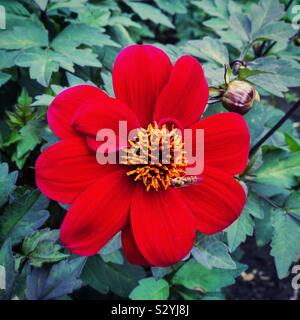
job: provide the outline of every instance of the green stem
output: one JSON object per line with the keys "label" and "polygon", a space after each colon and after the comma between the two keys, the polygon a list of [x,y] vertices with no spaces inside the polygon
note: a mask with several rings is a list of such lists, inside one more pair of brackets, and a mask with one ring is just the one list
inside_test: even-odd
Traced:
{"label": "green stem", "polygon": [[244,48],[241,53],[238,59],[239,60],[244,61],[246,57],[248,51],[251,47],[253,45],[253,41],[249,43],[244,47]]}
{"label": "green stem", "polygon": [[249,156],[250,156],[251,159],[263,144],[266,141],[285,123],[298,108],[300,105],[300,98],[290,109],[271,129],[251,148]]}

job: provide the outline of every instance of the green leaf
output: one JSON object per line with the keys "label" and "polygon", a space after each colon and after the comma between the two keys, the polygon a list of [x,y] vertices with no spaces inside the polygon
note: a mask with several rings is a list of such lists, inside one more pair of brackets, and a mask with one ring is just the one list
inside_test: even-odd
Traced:
{"label": "green leaf", "polygon": [[63,248],[59,245],[49,241],[45,241],[43,242],[38,244],[37,248],[32,252],[28,255],[29,260],[31,265],[36,267],[40,267],[45,263],[53,263],[64,259],[68,257],[70,255],[68,255],[58,251],[62,249]]}
{"label": "green leaf", "polygon": [[35,120],[31,120],[33,121],[28,122],[24,127],[20,129],[19,134],[20,134],[20,138],[18,142],[17,141],[16,154],[16,158],[19,159],[23,157],[31,151],[33,151],[37,145],[41,142],[40,131],[42,127],[42,125],[39,121]]}
{"label": "green leaf", "polygon": [[227,28],[227,21],[225,19],[217,18],[211,18],[209,19],[204,21],[203,24],[204,25],[214,30],[219,29],[217,30],[222,30],[226,28]]}
{"label": "green leaf", "polygon": [[286,23],[282,21],[278,21],[284,14],[283,6],[276,0],[269,0],[265,1],[261,1],[259,5],[255,4],[252,4],[248,15],[239,11],[234,12],[230,15],[229,24],[230,28],[236,33],[237,33],[244,42],[251,43],[255,40],[264,40],[268,39],[280,42],[286,42],[295,32],[288,22]]}
{"label": "green leaf", "polygon": [[212,236],[204,236],[200,237],[197,241],[198,244],[192,249],[192,255],[197,262],[201,264],[205,267],[209,269],[215,268],[228,269],[236,269],[236,265],[228,252],[228,247],[220,240],[218,235],[214,235]]}
{"label": "green leaf", "polygon": [[278,187],[278,186],[282,188],[288,189],[295,185],[296,183],[295,177],[300,176],[300,152],[296,152],[288,156],[279,158],[274,156],[263,163],[261,167],[256,171],[256,176],[255,180],[257,183],[261,183],[266,185]]}
{"label": "green leaf", "polygon": [[265,210],[264,211],[264,215],[263,219],[255,219],[255,237],[257,245],[258,246],[264,246],[270,242],[272,238],[273,232],[273,227],[271,221],[271,217],[273,213],[274,208],[269,205],[265,202],[264,205]]}
{"label": "green leaf", "polygon": [[26,237],[22,245],[22,250],[23,254],[29,258],[31,265],[37,267],[41,267],[43,263],[51,263],[59,261],[64,259],[70,255],[59,252],[63,248],[58,244],[56,243],[58,239],[59,235],[59,230],[42,229],[44,230],[34,232],[31,236]]}
{"label": "green leaf", "polygon": [[83,10],[79,10],[76,20],[73,20],[72,23],[80,23],[85,24],[89,26],[94,27],[99,29],[99,31],[103,31],[105,30],[103,27],[108,25],[108,22],[111,14],[108,8],[103,8],[102,6],[87,4],[89,5],[85,6]]}
{"label": "green leaf", "polygon": [[160,43],[155,43],[154,45],[157,47],[161,48],[169,57],[173,64],[174,63],[184,54],[180,47],[174,45],[168,44],[165,45]]}
{"label": "green leaf", "polygon": [[253,70],[246,68],[240,68],[238,76],[238,78],[244,80],[242,79],[247,79],[249,77],[259,74],[263,74],[268,73],[267,71],[259,70]]}
{"label": "green leaf", "polygon": [[[181,287],[176,288],[176,292],[185,300],[202,300],[202,299],[204,296],[204,294],[198,290],[194,290],[188,289],[184,287],[181,286]],[[209,292],[208,295],[210,295]]]}
{"label": "green leaf", "polygon": [[209,293],[204,295],[201,300],[226,300],[226,298],[222,292],[215,292],[213,293]]}
{"label": "green leaf", "polygon": [[95,290],[103,294],[107,294],[109,290],[109,285],[105,278],[102,279],[101,277],[105,276],[105,271],[102,271],[102,274],[98,274],[103,270],[104,270],[104,263],[100,257],[94,256],[95,257],[90,257],[88,258],[84,269],[81,276],[84,285],[88,285],[94,289]]}
{"label": "green leaf", "polygon": [[[207,79],[210,86],[218,87],[224,83],[224,67],[217,67],[213,66],[210,64],[206,64],[202,67],[204,67],[204,71]],[[206,113],[210,113],[212,109],[213,110],[216,109],[216,113],[215,111],[214,114],[220,112],[219,110],[221,109],[222,111],[222,107],[221,102],[220,104],[216,104],[210,105]]]}
{"label": "green leaf", "polygon": [[49,300],[56,299],[72,292],[80,288],[82,283],[79,278],[87,258],[81,257],[73,259],[69,260],[64,260],[52,266],[49,272],[44,269],[33,268],[27,279],[26,289],[25,293],[28,300]]}
{"label": "green leaf", "polygon": [[14,190],[16,186],[15,185],[18,176],[18,172],[16,171],[9,173],[9,169],[7,164],[5,163],[0,164],[0,208],[6,202],[11,194]]}
{"label": "green leaf", "polygon": [[300,140],[286,133],[285,134],[285,141],[289,148],[289,151],[292,153],[300,151]]}
{"label": "green leaf", "polygon": [[129,1],[125,1],[126,4],[143,20],[149,20],[155,23],[156,24],[161,24],[165,26],[170,28],[174,28],[174,26],[166,15],[164,14],[158,9],[150,5],[145,3]]}
{"label": "green leaf", "polygon": [[253,4],[250,9],[249,16],[251,20],[251,31],[252,35],[253,35],[266,25],[274,21],[274,22],[279,20],[284,14],[284,8],[283,4],[280,4],[278,0],[265,0],[259,2],[261,3],[257,4]]}
{"label": "green leaf", "polygon": [[126,263],[122,265],[110,263],[105,263],[99,255],[92,257],[88,258],[87,263],[82,275],[82,279],[85,284],[89,285],[96,290],[102,293],[106,293],[110,289],[114,293],[122,297],[127,297],[130,293],[137,285],[139,280],[145,277],[145,273],[143,268]]}
{"label": "green leaf", "polygon": [[299,76],[297,76],[300,72],[300,64],[294,60],[284,59],[279,59],[276,61],[278,66],[277,71],[277,75],[282,83],[283,83],[288,87],[290,88],[295,87],[299,87],[300,85],[300,80]]}
{"label": "green leaf", "polygon": [[[247,114],[244,117],[248,125],[250,131],[251,141],[251,146],[255,145],[270,128],[274,126],[284,114],[281,110],[278,109],[264,103],[260,102],[261,103],[255,103],[251,111]],[[285,145],[285,140],[284,133],[288,133],[294,136],[295,132],[293,127],[292,122],[288,120],[285,124],[281,126],[275,134],[266,141],[265,145],[275,146],[277,147]]]}
{"label": "green leaf", "polygon": [[120,25],[124,27],[133,27],[139,29],[141,29],[141,25],[137,23],[130,18],[130,16],[126,16],[123,12],[123,15],[121,16],[113,16],[109,18],[109,25],[112,26]]}
{"label": "green leaf", "polygon": [[2,280],[4,275],[4,287],[0,287],[0,300],[8,300],[12,299],[15,293],[16,286],[15,282],[17,278],[17,274],[15,270],[15,260],[13,256],[12,248],[12,244],[9,238],[2,246],[0,250],[0,273],[1,271],[0,278],[0,284],[3,285]]}
{"label": "green leaf", "polygon": [[71,73],[66,73],[66,76],[70,87],[77,85],[86,84],[96,86],[92,81],[88,80],[87,81],[82,79]]}
{"label": "green leaf", "polygon": [[36,99],[32,104],[32,106],[49,106],[54,99],[56,97],[46,94],[42,94],[44,95],[39,95],[34,98]]}
{"label": "green leaf", "polygon": [[122,25],[118,24],[116,25],[114,25],[111,29],[111,34],[115,41],[121,45],[122,47],[126,47],[134,43],[134,41],[131,37],[128,30]]}
{"label": "green leaf", "polygon": [[146,278],[139,281],[139,285],[135,288],[132,291],[129,296],[130,299],[135,300],[167,300],[169,295],[169,286],[168,282],[162,279],[158,280],[158,281],[151,277],[150,278]]}
{"label": "green leaf", "polygon": [[55,61],[55,53],[50,50],[43,50],[39,48],[32,48],[22,52],[16,59],[16,63],[18,66],[31,68],[29,70],[31,79],[35,79],[42,85],[46,87],[49,85],[51,78],[53,72],[57,72],[59,68],[59,64],[58,61]]}
{"label": "green leaf", "polygon": [[47,7],[48,1],[49,0],[34,0],[37,5],[39,6],[42,11],[45,11]]}
{"label": "green leaf", "polygon": [[70,10],[75,9],[84,8],[84,6],[88,0],[52,0],[48,7],[48,12],[55,10],[62,9],[68,9]]}
{"label": "green leaf", "polygon": [[283,93],[288,91],[288,87],[284,84],[281,82],[279,77],[275,75],[267,73],[255,75],[248,77],[248,80],[255,84],[255,85],[260,87],[264,90],[279,97],[284,97]]}
{"label": "green leaf", "polygon": [[224,287],[235,283],[235,277],[239,276],[246,269],[245,265],[238,264],[237,268],[236,270],[216,269],[208,269],[201,265],[195,260],[191,259],[186,263],[177,271],[172,279],[172,284],[177,285],[181,285],[189,289],[198,290],[204,292],[212,292],[217,291]]}
{"label": "green leaf", "polygon": [[285,204],[285,208],[289,214],[295,218],[300,221],[300,191],[293,191],[287,199]]}
{"label": "green leaf", "polygon": [[15,58],[18,56],[19,52],[20,51],[12,51],[0,50],[0,69],[6,69],[11,67],[15,65]]}
{"label": "green leaf", "polygon": [[124,263],[124,259],[122,253],[118,250],[108,254],[102,254],[101,256],[104,262],[109,263],[107,262],[111,262],[115,264],[120,264],[120,265]]}
{"label": "green leaf", "polygon": [[276,22],[270,23],[261,28],[258,32],[256,32],[253,36],[254,39],[268,39],[280,42],[281,41],[288,41],[288,39],[292,37],[296,32],[291,26],[290,23],[286,23],[282,21],[278,21],[280,22]]}
{"label": "green leaf", "polygon": [[251,29],[251,22],[248,16],[238,12],[236,12],[232,14],[231,15],[228,23],[233,32],[234,32],[239,35],[241,39],[245,42],[249,42],[252,40],[250,35]]}
{"label": "green leaf", "polygon": [[41,94],[43,95],[38,95],[35,97],[35,101],[30,105],[32,106],[49,106],[51,104],[55,97],[51,95],[47,94]]}
{"label": "green leaf", "polygon": [[0,5],[4,6],[8,15],[12,15],[12,14],[16,15],[29,17],[30,15],[30,14],[26,9],[19,1],[13,0],[0,0]]}
{"label": "green leaf", "polygon": [[182,0],[155,0],[155,2],[161,10],[162,10],[172,15],[176,14],[184,14],[188,11],[187,10]]}
{"label": "green leaf", "polygon": [[300,71],[300,67],[298,63],[294,60],[288,59],[278,59],[274,57],[268,56],[270,57],[259,58],[249,63],[249,68],[255,70],[266,71],[259,74],[249,75],[248,80],[259,86],[266,91],[283,98],[283,92],[287,92],[289,87],[296,87],[300,86],[300,79],[296,76]]}
{"label": "green leaf", "polygon": [[28,19],[30,16],[30,12],[19,2],[21,1],[9,0],[0,0],[0,5],[4,6],[6,14],[6,28],[9,29],[15,26],[20,26],[24,25],[24,22],[28,22],[28,21],[32,22]]}
{"label": "green leaf", "polygon": [[57,230],[51,230],[48,228],[42,230],[36,231],[32,234],[25,238],[22,245],[22,251],[24,255],[28,255],[36,249],[41,242],[45,241],[56,242],[58,239],[59,235],[59,231]]}
{"label": "green leaf", "polygon": [[229,56],[227,48],[223,44],[219,39],[215,39],[210,37],[204,37],[203,40],[191,40],[186,43],[183,47],[184,52],[195,56],[202,59],[215,62],[222,65],[229,63]]}
{"label": "green leaf", "polygon": [[48,211],[44,210],[48,205],[48,200],[40,194],[38,190],[34,190],[36,191],[27,192],[17,197],[14,202],[8,205],[5,209],[0,221],[0,233],[1,239],[6,239],[9,237],[11,238],[13,245],[17,244],[22,241],[23,238],[32,233],[37,229],[48,219],[49,215]]}
{"label": "green leaf", "polygon": [[88,48],[84,49],[76,49],[68,50],[68,48],[65,48],[65,52],[63,49],[61,52],[63,54],[67,57],[74,63],[81,66],[101,67],[101,64],[97,57],[97,54],[93,53],[93,51],[92,50]]}
{"label": "green leaf", "polygon": [[84,24],[72,24],[67,27],[52,41],[51,46],[56,52],[60,54],[61,61],[57,60],[63,68],[73,72],[70,67],[65,61],[72,61],[71,68],[73,63],[83,66],[101,67],[101,64],[96,55],[90,48],[76,48],[82,44],[90,46],[100,46],[98,47],[109,46],[117,47],[119,46],[116,42],[112,41],[108,35],[99,32],[98,28],[91,27]]}
{"label": "green leaf", "polygon": [[242,213],[238,219],[231,225],[226,229],[227,239],[230,252],[233,252],[240,244],[246,240],[247,236],[252,236],[254,227],[254,222],[251,216],[261,219],[263,218],[264,202],[252,193],[249,193],[247,197],[247,201],[244,209]]}
{"label": "green leaf", "polygon": [[297,261],[299,256],[300,248],[300,227],[296,220],[288,214],[281,209],[277,209],[272,216],[273,234],[271,245],[272,248],[271,253],[275,260],[276,269],[279,277],[281,279],[289,275],[289,268],[293,262]]}
{"label": "green leaf", "polygon": [[167,275],[173,272],[173,267],[169,266],[171,267],[151,267],[151,271],[154,278],[157,280],[164,278]]}
{"label": "green leaf", "polygon": [[121,245],[122,247],[121,242],[120,233],[119,233],[114,237],[100,250],[99,254],[102,258],[104,262],[111,262],[117,264],[123,264],[124,262],[123,256],[120,251]]}
{"label": "green leaf", "polygon": [[223,43],[228,45],[228,44],[240,51],[243,46],[245,45],[241,39],[241,38],[238,33],[237,33],[230,29],[222,30],[220,30],[213,28],[217,35],[221,38]]}
{"label": "green leaf", "polygon": [[265,205],[269,205],[261,198],[259,198],[259,196],[251,192],[247,194],[247,202],[245,207],[249,213],[250,214],[254,217],[258,219],[262,219],[264,216],[265,209]]}
{"label": "green leaf", "polygon": [[117,251],[122,247],[121,240],[121,233],[117,233],[100,251],[99,254],[102,255],[108,255]]}
{"label": "green leaf", "polygon": [[14,144],[20,140],[20,136],[17,131],[13,130],[10,134],[5,142],[6,143],[1,144],[1,148],[6,148]]}
{"label": "green leaf", "polygon": [[66,48],[73,49],[77,48],[79,45],[84,44],[90,46],[97,46],[101,47],[106,46],[113,46],[118,47],[119,45],[112,41],[108,35],[98,32],[100,31],[96,28],[91,27],[84,24],[72,24],[67,26],[63,31],[59,33],[57,37],[52,41],[51,46],[54,49],[58,52],[66,53]]}
{"label": "green leaf", "polygon": [[215,1],[207,0],[204,0],[200,1],[191,1],[192,4],[196,6],[200,9],[205,11],[208,15],[221,18],[228,18],[227,1]]}
{"label": "green leaf", "polygon": [[23,88],[20,95],[19,96],[17,101],[18,105],[22,108],[25,108],[30,106],[32,102],[32,99],[25,88]]}
{"label": "green leaf", "polygon": [[229,248],[232,253],[240,244],[246,240],[247,236],[251,236],[253,234],[254,222],[250,215],[248,210],[245,208],[239,218],[231,225],[226,229],[227,239]]}
{"label": "green leaf", "polygon": [[0,72],[0,87],[6,83],[11,77],[11,75],[6,73]]}
{"label": "green leaf", "polygon": [[114,97],[114,92],[112,82],[112,75],[109,73],[102,72],[101,75],[102,79],[104,83],[104,90],[112,97]]}
{"label": "green leaf", "polygon": [[22,49],[30,48],[35,47],[43,47],[48,45],[48,33],[46,29],[38,25],[32,23],[26,26],[26,32],[24,32],[24,27],[20,26],[16,26],[11,30],[0,31],[0,48],[9,50]]}

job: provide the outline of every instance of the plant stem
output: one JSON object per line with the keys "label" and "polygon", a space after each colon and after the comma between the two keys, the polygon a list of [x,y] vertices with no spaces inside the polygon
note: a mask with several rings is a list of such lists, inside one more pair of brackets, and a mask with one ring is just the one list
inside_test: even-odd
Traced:
{"label": "plant stem", "polygon": [[289,118],[298,108],[300,105],[300,98],[290,109],[271,129],[251,148],[250,153],[250,157],[252,157],[266,140],[267,140],[284,124]]}
{"label": "plant stem", "polygon": [[282,208],[282,206],[281,206],[272,200],[266,197],[262,196],[259,197],[263,199],[263,200],[267,202],[272,206],[276,208]]}
{"label": "plant stem", "polygon": [[263,55],[263,51],[264,51],[266,45],[266,41],[264,41],[260,46],[258,52],[256,54],[257,57],[261,57]]}
{"label": "plant stem", "polygon": [[293,2],[293,0],[290,0],[289,3],[287,3],[285,7],[285,11],[287,11]]}
{"label": "plant stem", "polygon": [[262,55],[264,56],[267,55],[276,44],[278,42],[275,41],[269,45],[265,50]]}
{"label": "plant stem", "polygon": [[248,51],[251,47],[253,43],[253,42],[254,41],[250,42],[245,46],[240,55],[238,59],[239,60],[244,61],[246,57]]}

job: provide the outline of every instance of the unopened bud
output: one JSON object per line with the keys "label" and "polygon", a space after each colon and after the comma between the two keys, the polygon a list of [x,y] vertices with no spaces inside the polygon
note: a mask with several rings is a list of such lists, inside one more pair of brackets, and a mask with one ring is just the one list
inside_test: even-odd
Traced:
{"label": "unopened bud", "polygon": [[251,108],[255,100],[259,101],[260,97],[258,93],[253,85],[246,81],[237,80],[233,80],[233,81],[229,83],[227,88],[222,98],[223,105],[228,111],[232,111],[243,115],[247,113]]}
{"label": "unopened bud", "polygon": [[300,37],[298,37],[294,39],[294,42],[296,46],[300,46]]}
{"label": "unopened bud", "polygon": [[240,69],[241,69],[245,68],[247,64],[246,63],[245,61],[239,60],[235,60],[230,64],[231,70],[232,68],[232,72],[234,75],[238,75]]}

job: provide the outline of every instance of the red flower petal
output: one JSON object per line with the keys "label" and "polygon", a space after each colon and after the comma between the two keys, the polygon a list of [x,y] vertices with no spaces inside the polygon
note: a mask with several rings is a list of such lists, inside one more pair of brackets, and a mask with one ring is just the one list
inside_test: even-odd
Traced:
{"label": "red flower petal", "polygon": [[236,220],[238,218],[242,211],[246,201],[246,195],[241,185],[231,176],[219,170],[207,168],[206,169],[201,177],[200,185],[177,189],[184,197],[187,204],[196,217],[196,228],[200,231],[206,234],[212,234],[223,230]]}
{"label": "red flower petal", "polygon": [[[128,143],[127,138],[127,133],[131,130],[140,127],[139,122],[132,110],[118,100],[110,97],[104,93],[102,96],[89,100],[81,105],[81,106],[75,113],[73,119],[73,126],[76,130],[81,132],[89,137],[91,141],[90,146],[99,146],[102,142],[96,141],[97,132],[101,129],[108,129],[113,130],[113,132],[116,136],[117,145],[113,145],[115,151],[122,146],[127,146]],[[127,130],[123,138],[118,136],[119,130],[119,121],[126,121]],[[121,143],[119,147],[119,138]]]}
{"label": "red flower petal", "polygon": [[110,172],[114,168],[111,166],[105,165],[99,165],[96,160],[96,155],[87,146],[84,139],[79,138],[75,138],[73,139],[63,140],[51,146],[44,150],[37,160],[35,165],[36,171],[36,181],[37,185],[42,192],[50,198],[65,203],[71,203],[78,194],[90,186],[97,179]]}
{"label": "red flower petal", "polygon": [[192,247],[195,234],[195,225],[193,216],[183,201],[174,190],[169,189],[161,192],[151,191],[147,192],[144,188],[136,188],[133,198],[130,215],[132,229],[136,243],[142,254],[152,265],[161,267],[173,264],[181,260],[188,254]]}
{"label": "red flower petal", "polygon": [[181,123],[182,127],[186,127],[199,120],[202,113],[207,103],[209,94],[208,85],[201,64],[195,59],[189,56],[183,56],[175,63],[169,81],[161,92],[155,107],[154,120],[159,121],[165,118],[173,118]]}
{"label": "red flower petal", "polygon": [[88,256],[96,254],[115,234],[123,229],[128,223],[128,218],[129,208],[132,196],[133,186],[123,170],[121,170],[107,175],[95,183],[78,197],[72,205],[65,218],[61,227],[60,239],[65,246],[72,252],[79,255]]}
{"label": "red flower petal", "polygon": [[135,112],[139,119],[142,126],[145,127],[151,122],[156,99],[169,78],[172,67],[171,63],[167,55],[162,50],[150,45],[132,45],[123,50],[116,59],[113,71],[113,84],[116,97],[124,102]]}
{"label": "red flower petal", "polygon": [[53,132],[61,139],[73,138],[79,135],[71,126],[71,120],[75,112],[80,106],[84,102],[93,97],[97,97],[101,98],[104,93],[99,89],[93,86],[87,85],[78,85],[65,90],[64,90],[55,97],[48,110],[47,117],[48,123]]}
{"label": "red flower petal", "polygon": [[215,167],[234,175],[242,172],[246,167],[248,159],[250,146],[250,136],[248,127],[243,117],[238,114],[229,112],[227,113],[222,113],[211,116],[199,122],[192,126],[193,129],[204,129],[204,160],[205,166]]}
{"label": "red flower petal", "polygon": [[132,264],[140,265],[146,267],[150,266],[149,262],[144,258],[138,248],[134,239],[132,231],[130,225],[128,225],[122,232],[121,234],[123,250],[126,257],[128,261]]}

